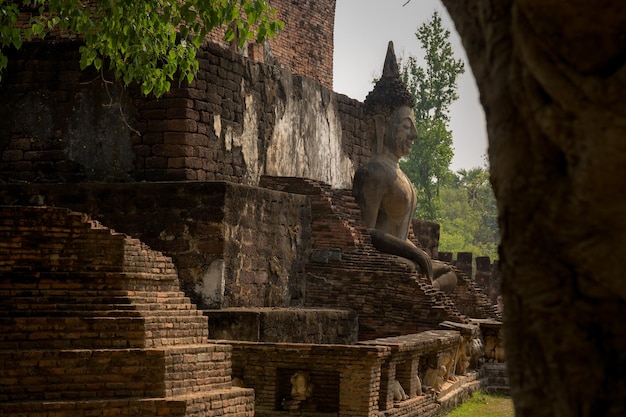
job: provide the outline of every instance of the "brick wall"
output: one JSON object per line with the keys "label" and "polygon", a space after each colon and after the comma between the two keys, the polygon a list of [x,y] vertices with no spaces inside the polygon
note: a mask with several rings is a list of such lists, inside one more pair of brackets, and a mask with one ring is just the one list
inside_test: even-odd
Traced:
{"label": "brick wall", "polygon": [[0,206],[0,363],[0,415],[61,415],[84,416],[112,413],[119,415],[210,416],[249,417],[253,415],[253,391],[231,386],[231,348],[227,345],[209,344],[206,320],[179,290],[178,281],[172,261],[139,241],[102,226],[85,215],[65,209],[46,207]]}
{"label": "brick wall", "polygon": [[[271,0],[269,5],[276,10],[276,18],[284,23],[284,28],[276,37],[266,40],[264,45],[246,42],[244,47],[240,50],[231,43],[224,42],[225,26],[214,29],[206,36],[206,41],[219,44],[223,48],[237,51],[240,55],[249,57],[256,62],[277,63],[295,74],[302,75],[314,80],[327,88],[332,89],[333,83],[333,64],[335,8],[336,0]],[[55,40],[72,39],[78,38],[75,34],[71,34],[66,31],[55,30],[54,32],[46,31],[46,38]],[[17,25],[26,26],[30,15],[26,13],[21,13]]]}
{"label": "brick wall", "polygon": [[283,0],[272,0],[271,5],[277,9],[277,17],[285,23],[285,30],[275,38],[269,41],[271,52],[278,62],[290,69],[294,73],[306,76],[331,89],[333,85],[333,61],[335,8],[336,0],[301,0],[297,1]]}
{"label": "brick wall", "polygon": [[435,327],[443,320],[464,321],[466,316],[480,318],[495,317],[491,303],[483,296],[469,277],[462,275],[456,290],[447,295],[437,291],[408,265],[397,257],[382,254],[373,248],[360,219],[359,210],[348,190],[336,190],[314,181],[297,178],[263,177],[261,188],[225,183],[178,183],[6,185],[0,188],[0,202],[26,204],[36,200],[46,204],[62,206],[91,213],[96,218],[165,252],[175,260],[184,291],[203,307],[282,307],[304,305],[311,307],[350,308],[359,313],[359,339],[392,336],[408,332],[414,333]]}
{"label": "brick wall", "polygon": [[78,184],[8,184],[0,187],[0,200],[5,204],[28,204],[33,201],[89,213],[94,218],[122,232],[136,237],[173,258],[179,275],[181,286],[187,295],[203,307],[263,306],[280,307],[302,304],[304,298],[305,264],[310,248],[310,206],[306,196],[223,182],[203,183],[186,182],[180,183]]}
{"label": "brick wall", "polygon": [[257,414],[269,416],[278,416],[286,413],[283,401],[291,399],[291,388],[290,377],[298,370],[308,371],[314,385],[313,398],[307,402],[312,405],[311,412],[330,413],[344,417],[356,417],[375,416],[378,411],[378,399],[383,359],[389,354],[389,348],[383,346],[283,344],[233,342],[233,375],[242,379],[246,387],[255,388]]}
{"label": "brick wall", "polygon": [[485,256],[475,258],[476,266],[475,279],[477,284],[481,287],[494,306],[497,302],[497,298],[501,293],[501,279],[498,265],[498,261],[491,262],[489,257]]}
{"label": "brick wall", "polygon": [[[268,416],[281,416],[287,411],[300,414],[315,413],[332,413],[341,416],[375,416],[402,417],[419,415],[430,417],[440,412],[443,397],[455,403],[468,396],[467,391],[478,389],[480,385],[476,380],[477,372],[473,371],[466,376],[453,374],[456,355],[463,338],[458,331],[444,330],[432,330],[427,332],[364,341],[354,345],[318,345],[312,344],[229,342],[233,347],[232,357],[234,374],[244,385],[256,389],[256,413]],[[306,372],[313,385],[311,397],[301,402],[292,401],[290,377],[297,372]],[[437,369],[443,365],[450,369],[441,392],[420,382],[427,381],[426,374],[430,369]],[[408,397],[402,401],[394,400],[392,383],[398,380]]]}
{"label": "brick wall", "polygon": [[498,261],[491,262],[490,258],[486,256],[480,256],[475,258],[475,262],[473,262],[473,254],[468,252],[458,252],[455,260],[452,252],[440,252],[439,258],[453,265],[462,271],[468,277],[473,277],[475,284],[486,297],[491,306],[497,305],[497,298],[501,293],[501,284],[500,273],[498,265]]}
{"label": "brick wall", "polygon": [[[270,0],[270,6],[276,9],[276,18],[284,23],[284,29],[277,36],[266,41],[264,45],[248,44],[239,52],[258,62],[276,63],[289,69],[292,73],[305,76],[330,89],[333,87],[334,24],[336,0]],[[221,45],[226,48],[230,48],[223,39],[224,29],[220,29],[209,34],[208,39]]]}
{"label": "brick wall", "polygon": [[437,223],[414,218],[412,220],[412,229],[416,238],[414,242],[416,245],[424,249],[432,259],[439,259],[439,249],[440,225]]}
{"label": "brick wall", "polygon": [[0,120],[0,174],[5,181],[52,182],[104,181],[108,182],[151,181],[224,180],[255,185],[262,174],[306,176],[345,188],[350,183],[354,168],[369,158],[370,152],[361,121],[362,104],[333,92],[309,79],[294,75],[279,67],[255,63],[227,49],[209,43],[199,54],[200,68],[196,79],[190,84],[175,85],[171,92],[159,100],[141,97],[136,91],[122,89],[113,84],[104,83],[94,71],[79,71],[78,41],[63,41],[58,43],[41,42],[24,45],[18,53],[9,49],[9,65],[0,84],[0,111],[7,116]]}
{"label": "brick wall", "polygon": [[342,344],[348,345],[356,343],[358,334],[358,318],[354,311],[343,309],[295,308],[264,308],[242,307],[211,310],[203,310],[208,319],[209,331],[213,338],[231,340],[279,343],[283,342],[292,343]]}
{"label": "brick wall", "polygon": [[496,318],[499,314],[487,294],[477,282],[463,271],[457,268],[454,268],[458,278],[458,283],[454,290],[447,294],[449,298],[453,301],[457,309],[467,316],[477,319]]}

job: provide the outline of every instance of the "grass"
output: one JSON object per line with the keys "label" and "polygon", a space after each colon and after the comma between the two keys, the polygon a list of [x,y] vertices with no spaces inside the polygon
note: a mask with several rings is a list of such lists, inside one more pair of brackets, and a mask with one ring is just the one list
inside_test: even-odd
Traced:
{"label": "grass", "polygon": [[478,391],[473,394],[471,398],[449,413],[444,416],[447,417],[514,417],[514,411],[512,398],[498,395],[489,395],[483,392]]}

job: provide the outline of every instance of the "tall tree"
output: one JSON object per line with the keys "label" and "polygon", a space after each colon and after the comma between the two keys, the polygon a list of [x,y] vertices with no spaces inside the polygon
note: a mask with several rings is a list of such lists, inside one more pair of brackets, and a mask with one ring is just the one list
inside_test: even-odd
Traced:
{"label": "tall tree", "polygon": [[107,65],[124,84],[138,83],[143,93],[159,96],[168,91],[174,78],[191,81],[198,69],[196,54],[207,34],[214,29],[228,24],[225,36],[226,40],[237,40],[241,46],[245,41],[255,39],[259,42],[272,35],[282,28],[282,23],[274,19],[275,12],[269,5],[267,0],[240,0],[232,1],[210,0],[98,0],[84,4],[76,0],[26,0],[22,1],[0,0],[0,73],[8,65],[8,57],[2,52],[9,47],[20,48],[23,42],[36,38],[42,38],[51,31],[68,32],[83,39],[85,43],[80,49],[82,69],[92,65],[98,69]]}
{"label": "tall tree", "polygon": [[424,51],[425,67],[421,67],[415,57],[410,56],[406,62],[401,64],[401,75],[416,102],[414,109],[419,136],[410,154],[400,165],[413,182],[418,192],[418,205],[416,216],[424,219],[436,221],[439,219],[439,186],[447,172],[453,156],[452,143],[452,135],[448,127],[450,106],[457,98],[457,77],[464,73],[464,65],[460,59],[455,59],[449,39],[450,31],[444,28],[439,14],[435,11],[432,18],[417,29],[416,36]]}

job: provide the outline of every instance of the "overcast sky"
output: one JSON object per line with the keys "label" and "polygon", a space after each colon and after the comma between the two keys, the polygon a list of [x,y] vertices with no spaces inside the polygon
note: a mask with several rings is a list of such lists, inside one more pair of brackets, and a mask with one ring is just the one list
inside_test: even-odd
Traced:
{"label": "overcast sky", "polygon": [[485,165],[485,155],[487,151],[487,144],[484,114],[479,102],[478,92],[460,40],[446,10],[439,0],[413,0],[405,6],[406,0],[336,0],[334,44],[334,91],[362,101],[373,87],[371,80],[376,76],[380,76],[388,42],[393,41],[396,54],[398,58],[411,55],[421,59],[424,53],[415,35],[419,26],[430,19],[435,9],[439,12],[444,27],[450,30],[452,47],[456,58],[465,61],[465,72],[458,81],[458,94],[460,98],[451,107],[451,127],[454,144],[454,156],[451,166],[453,171]]}

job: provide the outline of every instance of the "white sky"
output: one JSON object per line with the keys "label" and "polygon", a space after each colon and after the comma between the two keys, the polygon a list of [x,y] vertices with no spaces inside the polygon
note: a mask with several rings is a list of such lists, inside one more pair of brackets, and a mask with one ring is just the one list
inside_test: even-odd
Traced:
{"label": "white sky", "polygon": [[451,32],[451,42],[456,59],[462,59],[465,64],[465,72],[458,80],[458,94],[460,98],[451,106],[451,127],[453,137],[454,157],[451,164],[451,171],[484,166],[487,150],[487,139],[483,109],[480,105],[478,91],[460,40],[445,8],[439,0],[413,0],[403,7],[407,0],[337,0],[335,16],[334,51],[334,91],[362,101],[373,87],[372,79],[381,74],[388,41],[393,41],[396,54],[398,58],[411,55],[421,59],[423,52],[415,34],[419,26],[430,19],[435,9],[440,13],[443,26]]}

